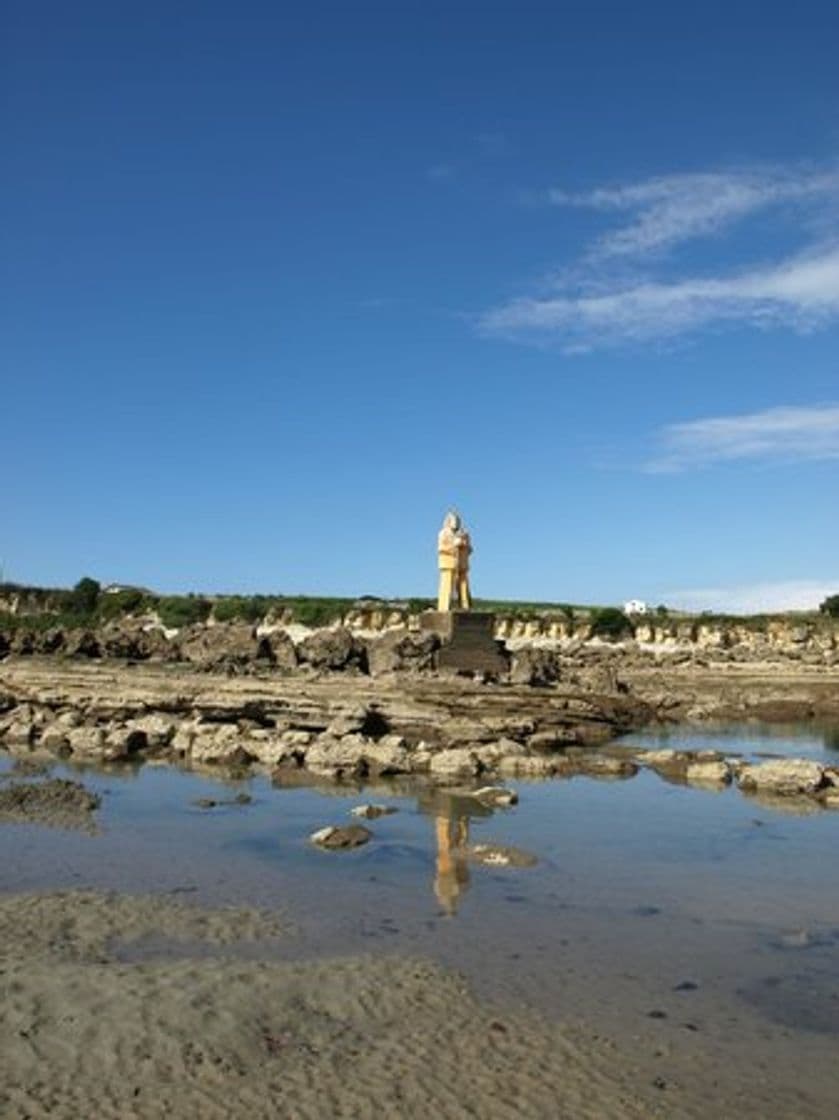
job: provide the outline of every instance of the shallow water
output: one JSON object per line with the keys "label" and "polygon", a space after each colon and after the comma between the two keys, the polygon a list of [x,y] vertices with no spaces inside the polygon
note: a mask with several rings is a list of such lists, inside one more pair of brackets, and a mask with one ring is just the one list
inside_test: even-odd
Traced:
{"label": "shallow water", "polygon": [[757,759],[769,756],[810,758],[826,764],[839,765],[839,726],[814,721],[800,724],[771,724],[752,721],[740,724],[707,722],[703,724],[668,726],[655,731],[647,730],[626,735],[620,739],[621,744],[653,748],[669,748],[690,750],[719,749],[751,759]]}
{"label": "shallow water", "polygon": [[[581,1018],[634,1043],[651,1059],[678,1052],[681,1039],[701,1037],[721,1055],[738,1050],[771,1061],[773,1045],[787,1058],[825,1060],[818,1039],[834,1048],[839,1026],[839,811],[795,815],[749,799],[732,788],[718,792],[667,783],[649,770],[623,781],[571,780],[508,783],[521,794],[518,806],[489,813],[463,798],[434,794],[420,786],[410,795],[343,787],[279,789],[260,776],[232,783],[168,767],[150,765],[102,771],[55,766],[54,774],[79,777],[103,795],[97,836],[27,825],[3,825],[2,890],[38,890],[70,885],[184,893],[202,903],[246,904],[282,909],[296,929],[283,950],[288,956],[366,951],[423,952],[465,971],[479,991],[565,1018]],[[713,730],[681,728],[663,736],[636,735],[624,741],[632,745],[709,747],[750,755],[766,752],[833,759],[832,739],[824,729],[740,727]],[[375,835],[367,846],[350,852],[321,852],[307,838],[322,825],[349,823],[351,807],[370,800],[395,805],[398,813],[365,823]],[[538,856],[536,867],[517,870],[470,865],[457,845],[467,840],[515,845]],[[231,798],[244,791],[253,802],[202,810],[193,803],[200,798]]]}

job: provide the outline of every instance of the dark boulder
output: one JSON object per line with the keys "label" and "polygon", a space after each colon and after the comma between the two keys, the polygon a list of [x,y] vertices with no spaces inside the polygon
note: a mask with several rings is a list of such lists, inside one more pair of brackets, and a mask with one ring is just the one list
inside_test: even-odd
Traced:
{"label": "dark boulder", "polygon": [[548,686],[558,681],[561,675],[560,658],[557,652],[551,649],[535,647],[523,647],[513,652],[510,679],[512,683],[534,686]]}
{"label": "dark boulder", "polygon": [[93,658],[99,658],[101,654],[101,648],[97,637],[93,632],[84,630],[70,632],[67,636],[64,648],[66,653],[71,656]]}
{"label": "dark boulder", "polygon": [[367,657],[370,673],[375,675],[387,672],[408,670],[417,671],[434,669],[435,653],[441,643],[438,635],[430,631],[410,631],[399,628],[366,642]]}
{"label": "dark boulder", "polygon": [[367,652],[365,647],[346,627],[317,630],[302,640],[296,648],[299,661],[317,669],[336,671],[344,671],[348,670],[367,671]]}
{"label": "dark boulder", "polygon": [[130,630],[125,630],[120,626],[107,626],[99,636],[99,642],[103,657],[123,657],[131,661],[138,661],[143,660],[137,633]]}
{"label": "dark boulder", "polygon": [[233,623],[210,626],[197,626],[182,630],[178,637],[182,658],[203,669],[213,670],[222,669],[242,669],[256,661],[259,650],[259,643],[254,626],[249,624]]}
{"label": "dark boulder", "polygon": [[45,654],[53,654],[61,652],[66,647],[66,640],[65,635],[61,629],[55,628],[51,628],[44,631],[39,635],[37,643],[37,652]]}
{"label": "dark boulder", "polygon": [[279,670],[292,671],[298,666],[298,655],[292,639],[284,630],[279,630],[263,635],[258,639],[257,658]]}
{"label": "dark boulder", "polygon": [[13,632],[9,646],[9,651],[15,654],[26,656],[34,654],[37,650],[37,635],[34,631],[21,629]]}

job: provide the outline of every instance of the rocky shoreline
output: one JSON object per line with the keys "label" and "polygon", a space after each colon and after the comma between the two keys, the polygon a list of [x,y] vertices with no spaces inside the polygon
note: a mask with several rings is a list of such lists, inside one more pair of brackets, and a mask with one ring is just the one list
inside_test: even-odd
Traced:
{"label": "rocky shoreline", "polygon": [[421,773],[442,780],[491,773],[546,775],[592,748],[647,722],[654,714],[644,702],[622,693],[608,695],[514,685],[491,685],[456,677],[404,673],[388,681],[350,674],[294,675],[268,678],[211,676],[180,666],[127,666],[121,663],[9,657],[0,667],[0,744],[15,755],[43,753],[80,761],[108,762],[162,758],[198,766],[261,767],[281,778],[301,770],[339,780]]}
{"label": "rocky shoreline", "polygon": [[[575,777],[629,778],[645,767],[668,780],[718,789],[734,781],[747,794],[815,807],[839,808],[839,771],[808,760],[745,761],[716,751],[637,751],[612,742],[622,734],[651,725],[703,720],[839,720],[839,691],[831,667],[776,663],[726,664],[657,658],[621,647],[593,647],[570,651],[526,645],[511,652],[509,673],[497,681],[433,670],[434,635],[399,630],[378,638],[379,652],[342,628],[313,632],[295,642],[288,632],[271,636],[272,661],[255,628],[234,626],[203,628],[182,641],[180,655],[190,651],[191,661],[117,659],[96,654],[8,654],[0,664],[0,747],[19,758],[68,759],[75,763],[136,763],[153,758],[195,768],[242,772],[252,768],[270,773],[276,784],[390,781],[405,777],[441,784],[500,782],[508,778]],[[277,650],[290,651],[285,664],[278,664]]]}

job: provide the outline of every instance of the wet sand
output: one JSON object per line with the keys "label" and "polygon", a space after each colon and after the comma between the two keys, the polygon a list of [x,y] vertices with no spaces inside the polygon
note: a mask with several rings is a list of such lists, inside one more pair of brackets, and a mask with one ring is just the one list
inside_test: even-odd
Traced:
{"label": "wet sand", "polygon": [[[639,1117],[668,1114],[633,1090],[631,1069],[604,1040],[588,1040],[532,1017],[508,1014],[475,1002],[460,977],[424,961],[390,956],[359,956],[323,961],[295,963],[206,955],[210,949],[277,935],[275,920],[252,911],[203,911],[156,897],[132,898],[88,892],[6,896],[0,903],[3,1049],[0,1058],[0,1105],[4,1117],[114,1117],[377,1117],[382,1115],[460,1117]],[[120,949],[151,934],[179,947],[171,958],[125,962]]]}

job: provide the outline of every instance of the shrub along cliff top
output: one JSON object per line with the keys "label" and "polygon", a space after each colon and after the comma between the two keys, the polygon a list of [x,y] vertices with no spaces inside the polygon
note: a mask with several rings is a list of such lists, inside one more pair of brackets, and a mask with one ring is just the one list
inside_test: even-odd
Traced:
{"label": "shrub along cliff top", "polygon": [[[273,613],[312,627],[333,624],[354,608],[398,610],[413,614],[436,607],[434,599],[420,597],[392,600],[369,596],[359,598],[295,595],[160,595],[143,588],[123,586],[102,588],[96,580],[85,576],[71,589],[37,588],[8,583],[0,583],[0,626],[9,629],[90,628],[119,619],[154,614],[166,628],[179,628],[213,619],[219,622],[241,621],[255,624]],[[569,603],[475,599],[473,608],[524,621],[552,616],[572,622],[591,622],[594,634],[614,640],[630,636],[639,623],[690,622],[695,626],[708,625],[765,630],[771,622],[827,622],[839,616],[839,594],[826,598],[819,611],[745,616],[704,612],[700,615],[673,611],[661,604],[644,616],[629,619],[619,607],[573,605]]]}

